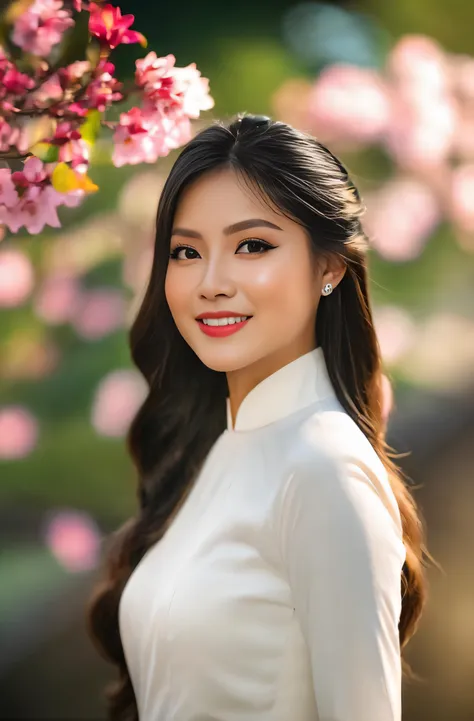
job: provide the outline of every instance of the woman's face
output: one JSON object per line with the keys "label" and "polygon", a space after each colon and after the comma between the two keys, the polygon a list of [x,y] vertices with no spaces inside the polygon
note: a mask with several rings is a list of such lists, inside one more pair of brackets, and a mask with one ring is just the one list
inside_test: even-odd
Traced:
{"label": "woman's face", "polygon": [[[324,265],[317,263],[311,250],[309,237],[300,225],[269,209],[232,171],[225,169],[203,176],[184,191],[175,214],[165,286],[167,302],[179,332],[205,365],[216,371],[230,372],[262,363],[277,368],[315,348],[315,318],[323,284],[333,279],[324,276]],[[216,315],[225,316],[219,320]]]}

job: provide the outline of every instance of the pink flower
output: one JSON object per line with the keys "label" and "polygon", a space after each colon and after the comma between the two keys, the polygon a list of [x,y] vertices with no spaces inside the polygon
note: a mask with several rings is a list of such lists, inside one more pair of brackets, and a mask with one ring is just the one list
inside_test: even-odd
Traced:
{"label": "pink flower", "polygon": [[101,60],[94,74],[94,78],[89,84],[85,95],[88,107],[96,109],[102,112],[113,103],[122,99],[122,93],[119,91],[123,84],[114,77],[115,67],[111,62]]}
{"label": "pink flower", "polygon": [[43,534],[46,544],[59,563],[71,572],[78,572],[90,570],[96,567],[100,554],[101,537],[97,525],[89,515],[81,512],[70,510],[62,510],[49,515],[45,520]]}
{"label": "pink flower", "polygon": [[74,21],[67,10],[63,10],[63,0],[36,0],[29,8],[19,16],[14,25],[12,41],[24,51],[42,57],[47,57],[55,45],[59,44],[65,31],[70,27],[74,25]]}
{"label": "pink flower", "polygon": [[182,103],[181,108],[182,112],[187,116],[191,118],[198,118],[201,111],[210,110],[214,105],[214,100],[209,94],[209,79],[201,77],[201,73],[197,70],[195,62],[183,68],[174,68],[175,91],[175,95],[180,98]]}
{"label": "pink flower", "polygon": [[8,208],[14,206],[18,201],[18,194],[14,183],[12,179],[12,175],[10,170],[1,167],[0,172],[0,205],[6,206]]}
{"label": "pink flower", "polygon": [[37,422],[30,412],[26,408],[19,406],[8,406],[0,409],[0,458],[7,460],[14,460],[23,458],[29,455],[36,446],[38,438],[38,426]]}
{"label": "pink flower", "polygon": [[388,92],[383,81],[375,71],[346,65],[335,65],[327,68],[320,74],[309,97],[309,113],[315,133],[327,141],[350,140],[361,143],[371,143],[383,136],[389,126],[391,109]]}
{"label": "pink flower", "polygon": [[133,165],[144,162],[153,163],[157,161],[158,157],[164,157],[168,155],[171,149],[178,148],[188,141],[192,137],[190,119],[181,112],[177,111],[161,112],[133,108],[128,113],[122,114],[120,121],[113,138],[114,142],[113,163],[117,167],[127,164]]}
{"label": "pink flower", "polygon": [[172,72],[175,61],[175,57],[171,54],[164,57],[159,57],[152,50],[146,57],[136,61],[136,68],[135,79],[138,86],[143,88],[148,95],[157,95],[159,99],[169,101],[173,100],[174,80]]}
{"label": "pink flower", "polygon": [[157,160],[159,153],[157,138],[157,125],[151,116],[146,116],[142,110],[136,107],[125,113],[121,113],[119,124],[116,129],[113,138],[114,143],[113,162],[116,167],[128,164],[132,165],[144,162],[152,163]]}
{"label": "pink flower", "polygon": [[194,118],[198,118],[201,111],[208,110],[214,106],[214,100],[209,94],[209,79],[202,78],[194,63],[184,68],[174,67],[175,57],[171,54],[164,57],[157,57],[156,52],[150,52],[145,58],[136,61],[136,68],[135,79],[137,84],[143,88],[147,101],[146,107],[179,109],[184,115]]}
{"label": "pink flower", "polygon": [[88,143],[83,140],[79,131],[74,124],[68,121],[65,121],[57,124],[54,136],[44,141],[59,147],[59,162],[65,162],[70,163],[74,169],[87,170],[89,164],[90,148]]}
{"label": "pink flower", "polygon": [[26,189],[17,206],[11,209],[2,220],[8,227],[12,233],[16,233],[21,227],[25,227],[29,233],[36,234],[42,231],[45,225],[53,227],[60,227],[60,223],[57,215],[58,199],[58,195],[50,185],[42,188],[37,185],[34,185]]}
{"label": "pink flower", "polygon": [[28,90],[34,87],[35,81],[29,76],[20,72],[12,65],[4,74],[2,80],[2,91],[15,95],[23,95],[27,89]]}
{"label": "pink flower", "polygon": [[31,156],[25,161],[23,171],[17,171],[12,174],[12,178],[16,186],[26,188],[32,185],[37,185],[42,184],[47,177],[47,174],[44,166],[41,160],[34,156]]}
{"label": "pink flower", "polygon": [[124,44],[139,43],[146,46],[146,40],[142,34],[128,29],[134,21],[134,16],[130,14],[122,17],[120,8],[108,4],[103,6],[99,6],[94,3],[90,3],[89,32],[93,35],[98,38],[101,43],[112,49],[116,48],[120,44]]}
{"label": "pink flower", "polygon": [[59,75],[64,86],[72,84],[83,78],[83,76],[91,70],[91,63],[88,61],[76,61],[65,67],[58,69]]}
{"label": "pink flower", "polygon": [[25,107],[29,109],[33,108],[38,109],[45,107],[49,107],[62,100],[64,96],[64,89],[61,83],[59,73],[54,73],[31,94],[26,99]]}
{"label": "pink flower", "polygon": [[92,412],[92,425],[99,434],[111,437],[121,437],[125,435],[138,409],[146,397],[147,389],[145,382],[135,370],[116,370],[108,374],[100,383],[95,394]]}
{"label": "pink flower", "polygon": [[0,251],[0,307],[15,307],[19,306],[26,301],[32,291],[34,284],[34,271],[29,257],[21,251],[12,249]]}
{"label": "pink flower", "polygon": [[20,128],[9,125],[7,121],[0,117],[0,152],[6,152],[15,146],[19,152],[26,152],[28,149],[28,142],[26,134],[21,131]]}
{"label": "pink flower", "polygon": [[159,156],[165,156],[173,149],[179,148],[190,140],[192,136],[192,129],[190,120],[188,116],[179,111],[170,111],[165,114],[156,113],[154,117],[156,121],[162,128],[162,142],[159,148]]}

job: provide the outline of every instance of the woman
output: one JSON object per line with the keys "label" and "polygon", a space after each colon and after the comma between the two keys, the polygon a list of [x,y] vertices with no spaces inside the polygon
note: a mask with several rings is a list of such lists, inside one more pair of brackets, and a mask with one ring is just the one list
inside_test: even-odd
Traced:
{"label": "woman", "polygon": [[243,116],[227,126],[218,123],[202,131],[185,147],[172,168],[160,198],[154,258],[149,286],[131,332],[132,356],[149,385],[149,394],[131,426],[128,442],[139,473],[139,512],[118,534],[109,560],[108,575],[91,606],[91,631],[103,653],[119,667],[120,681],[110,694],[111,718],[150,721],[399,721],[401,717],[401,650],[416,629],[425,599],[423,528],[415,504],[386,448],[381,407],[381,362],[369,302],[366,269],[367,240],[361,227],[361,200],[341,163],[319,142],[282,123],[260,116]]}

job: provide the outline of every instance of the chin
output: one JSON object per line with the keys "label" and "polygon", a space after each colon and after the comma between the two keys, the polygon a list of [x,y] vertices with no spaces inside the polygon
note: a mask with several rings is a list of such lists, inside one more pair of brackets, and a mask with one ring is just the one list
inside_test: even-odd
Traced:
{"label": "chin", "polygon": [[252,364],[256,359],[247,352],[243,351],[239,353],[239,349],[235,347],[208,349],[194,347],[193,350],[202,362],[205,365],[212,370],[226,373],[239,370]]}

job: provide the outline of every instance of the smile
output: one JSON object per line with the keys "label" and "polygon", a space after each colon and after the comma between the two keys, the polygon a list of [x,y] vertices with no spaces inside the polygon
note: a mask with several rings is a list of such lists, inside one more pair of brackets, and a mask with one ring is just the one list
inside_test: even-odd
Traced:
{"label": "smile", "polygon": [[211,337],[224,337],[234,333],[241,329],[247,324],[251,317],[243,316],[239,317],[231,316],[233,317],[213,318],[208,318],[198,319],[197,321],[202,332]]}

